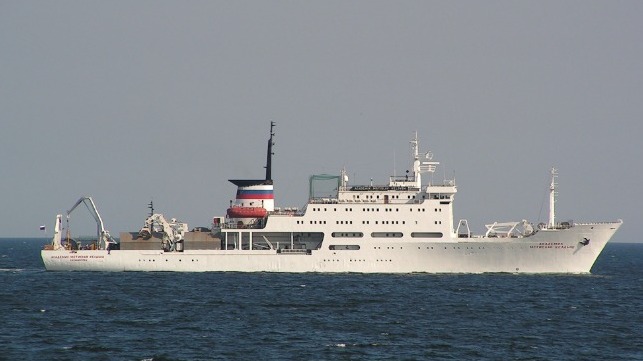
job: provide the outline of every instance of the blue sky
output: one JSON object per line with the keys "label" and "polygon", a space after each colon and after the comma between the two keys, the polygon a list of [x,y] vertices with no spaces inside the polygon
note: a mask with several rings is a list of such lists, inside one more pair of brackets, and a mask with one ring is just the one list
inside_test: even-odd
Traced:
{"label": "blue sky", "polygon": [[[0,237],[42,237],[39,225],[53,226],[55,214],[67,211],[81,195],[92,195],[111,233],[141,228],[151,198],[157,211],[197,226],[208,226],[213,216],[223,215],[236,190],[226,179],[262,177],[270,120],[277,123],[273,174],[277,206],[304,206],[307,197],[308,175],[347,169],[352,183],[387,182],[387,176],[408,170],[410,137],[417,130],[422,150],[430,149],[441,164],[434,178],[457,178],[456,219],[466,218],[474,231],[482,232],[486,222],[528,219],[535,223],[546,220],[549,168],[559,168],[558,218],[580,221],[625,220],[614,241],[627,242],[641,241],[635,226],[643,221],[641,186],[643,182],[643,66],[643,3],[636,1],[319,1],[132,1],[1,1],[0,6],[0,129],[1,178]],[[73,232],[92,234],[94,226],[87,212],[79,208],[74,215]]]}

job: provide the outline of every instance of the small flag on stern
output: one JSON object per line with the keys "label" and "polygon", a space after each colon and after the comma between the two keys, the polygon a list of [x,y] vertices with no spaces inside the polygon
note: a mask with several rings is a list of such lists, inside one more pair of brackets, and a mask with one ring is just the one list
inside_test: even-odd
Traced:
{"label": "small flag on stern", "polygon": [[46,226],[44,225],[42,225],[38,228],[42,231],[45,231],[46,230]]}

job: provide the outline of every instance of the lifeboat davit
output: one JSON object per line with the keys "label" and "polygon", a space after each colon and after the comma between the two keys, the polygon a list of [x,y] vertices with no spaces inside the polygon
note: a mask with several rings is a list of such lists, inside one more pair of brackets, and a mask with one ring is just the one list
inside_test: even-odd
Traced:
{"label": "lifeboat davit", "polygon": [[267,213],[266,209],[262,207],[232,207],[227,209],[227,216],[230,218],[262,218],[266,217]]}

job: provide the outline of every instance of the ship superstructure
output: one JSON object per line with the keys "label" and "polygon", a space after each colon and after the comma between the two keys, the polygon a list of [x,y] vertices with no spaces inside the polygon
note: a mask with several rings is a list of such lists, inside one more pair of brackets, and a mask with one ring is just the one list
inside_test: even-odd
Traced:
{"label": "ship superstructure", "polygon": [[[605,245],[623,221],[591,223],[555,222],[554,214],[556,173],[553,169],[550,193],[550,221],[536,226],[525,220],[514,222],[496,222],[486,225],[488,231],[483,235],[472,235],[467,220],[453,221],[453,206],[457,188],[453,179],[437,183],[423,180],[424,176],[434,172],[439,164],[430,152],[420,153],[417,133],[410,141],[412,168],[402,176],[391,176],[385,185],[352,185],[344,169],[337,175],[315,175],[310,177],[310,196],[304,208],[275,206],[274,184],[271,173],[275,124],[271,123],[267,154],[265,179],[245,180],[230,180],[237,188],[235,199],[231,201],[225,216],[214,217],[210,231],[186,232],[179,234],[181,247],[152,247],[149,240],[141,240],[135,233],[121,233],[120,249],[108,253],[104,250],[43,250],[42,256],[47,270],[159,271],[320,272],[406,273],[410,272],[453,273],[509,272],[516,273],[588,273]],[[83,261],[73,261],[74,257],[91,257]],[[319,184],[325,184],[324,192],[317,192]]]}

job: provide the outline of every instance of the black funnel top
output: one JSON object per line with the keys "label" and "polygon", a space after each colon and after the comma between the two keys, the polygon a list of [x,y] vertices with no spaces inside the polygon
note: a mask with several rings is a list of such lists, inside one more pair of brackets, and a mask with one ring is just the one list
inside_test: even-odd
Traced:
{"label": "black funnel top", "polygon": [[276,125],[277,124],[271,120],[270,136],[267,149],[266,172],[265,181],[264,179],[254,180],[228,180],[239,187],[244,187],[256,185],[270,185],[274,183],[271,176],[271,159],[274,154],[272,151],[272,146],[274,145],[273,138],[274,134],[273,130]]}

